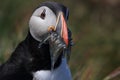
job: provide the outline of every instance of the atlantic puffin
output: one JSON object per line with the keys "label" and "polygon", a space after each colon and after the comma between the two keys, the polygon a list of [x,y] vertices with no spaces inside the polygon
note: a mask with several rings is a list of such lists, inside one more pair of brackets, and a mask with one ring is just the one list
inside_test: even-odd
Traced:
{"label": "atlantic puffin", "polygon": [[42,3],[34,10],[32,15],[29,21],[29,27],[27,37],[20,43],[19,43],[14,52],[13,52],[8,60],[0,66],[0,80],[72,80],[72,78],[70,70],[67,63],[68,59],[70,55],[72,43],[72,37],[71,39],[72,34],[70,30],[67,26],[68,16],[69,16],[69,12],[68,8],[61,4],[60,3],[47,1]]}

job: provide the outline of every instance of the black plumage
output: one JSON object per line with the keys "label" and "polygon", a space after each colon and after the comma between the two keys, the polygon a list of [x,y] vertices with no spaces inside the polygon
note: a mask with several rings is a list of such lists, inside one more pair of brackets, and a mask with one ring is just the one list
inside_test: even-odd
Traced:
{"label": "black plumage", "polygon": [[[40,49],[38,46],[39,46],[39,42],[37,41],[33,38],[32,37],[30,34],[31,33],[29,33],[26,39],[20,43],[12,54],[8,61],[1,66],[0,69],[0,80],[22,80],[20,79],[25,80],[32,80],[32,75],[31,73],[36,71],[39,70],[50,70],[51,68],[51,63],[49,49],[49,44],[43,44]],[[56,68],[60,65],[61,59],[60,57],[56,63],[55,68]]]}

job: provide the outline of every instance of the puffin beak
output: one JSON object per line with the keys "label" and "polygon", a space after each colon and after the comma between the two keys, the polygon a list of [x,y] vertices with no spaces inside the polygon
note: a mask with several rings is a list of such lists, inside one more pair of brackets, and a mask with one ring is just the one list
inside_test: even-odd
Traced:
{"label": "puffin beak", "polygon": [[62,12],[60,12],[57,17],[56,25],[54,26],[50,26],[48,29],[48,31],[52,31],[50,30],[57,32],[57,33],[61,38],[61,40],[57,42],[61,42],[62,39],[63,43],[59,44],[61,45],[52,44],[52,42],[50,42],[51,46],[50,44],[50,51],[51,57],[52,69],[54,67],[55,63],[63,50],[64,49],[68,46],[68,31],[66,21]]}
{"label": "puffin beak", "polygon": [[67,25],[66,21],[62,12],[60,12],[57,19],[56,26],[56,31],[61,37],[65,43],[67,48],[68,44],[68,32]]}

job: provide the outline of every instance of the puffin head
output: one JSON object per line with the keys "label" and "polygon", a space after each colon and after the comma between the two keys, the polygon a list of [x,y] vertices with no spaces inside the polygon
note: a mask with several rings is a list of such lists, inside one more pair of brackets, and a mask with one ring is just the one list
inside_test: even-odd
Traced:
{"label": "puffin head", "polygon": [[38,40],[36,41],[41,41],[41,38],[45,37],[43,36],[49,33],[49,29],[52,29],[58,33],[63,39],[67,46],[68,44],[68,33],[67,22],[69,14],[68,7],[67,9],[64,5],[54,2],[45,2],[41,4],[40,5],[40,6],[35,9],[30,19],[29,24],[30,33],[34,39]]}

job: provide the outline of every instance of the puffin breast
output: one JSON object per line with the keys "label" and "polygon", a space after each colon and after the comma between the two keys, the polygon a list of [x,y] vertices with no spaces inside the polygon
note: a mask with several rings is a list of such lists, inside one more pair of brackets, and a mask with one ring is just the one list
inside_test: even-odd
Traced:
{"label": "puffin breast", "polygon": [[62,61],[61,65],[56,69],[52,71],[48,70],[41,70],[33,73],[33,80],[72,80],[71,74],[69,68],[67,64],[67,62],[65,58],[63,58]]}

